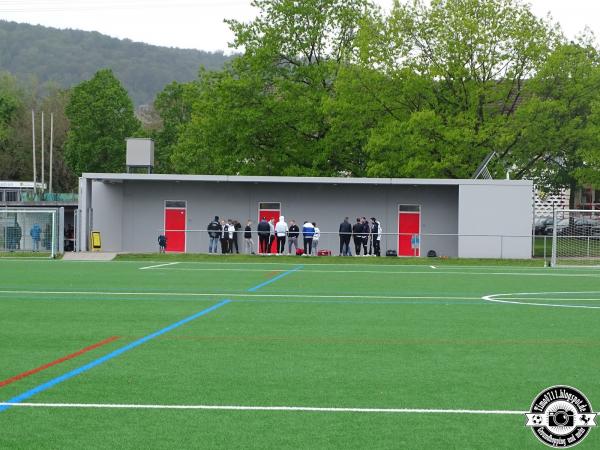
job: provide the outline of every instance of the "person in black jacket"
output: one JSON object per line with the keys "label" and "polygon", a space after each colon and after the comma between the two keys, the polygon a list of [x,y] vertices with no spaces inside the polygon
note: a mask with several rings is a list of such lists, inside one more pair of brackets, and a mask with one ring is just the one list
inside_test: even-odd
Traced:
{"label": "person in black jacket", "polygon": [[221,223],[221,229],[220,238],[222,254],[226,254],[229,253],[229,235],[228,224],[224,221],[226,220],[222,220]]}
{"label": "person in black jacket", "polygon": [[288,234],[288,253],[292,255],[292,247],[294,246],[297,251],[298,247],[298,238],[300,230],[298,226],[294,220],[291,220],[289,225]]}
{"label": "person in black jacket", "polygon": [[362,240],[363,246],[363,252],[364,256],[367,256],[368,252],[367,253],[368,248],[370,233],[371,233],[371,229],[366,217],[362,217],[363,231],[362,238],[364,239]]}
{"label": "person in black jacket", "polygon": [[352,231],[355,248],[355,252],[356,256],[360,256],[362,241],[363,243],[363,225],[360,218],[357,218],[355,223],[352,228]]}
{"label": "person in black jacket", "polygon": [[257,226],[257,231],[259,239],[259,251],[262,255],[268,253],[268,248],[270,236],[270,232],[271,228],[268,221],[264,216]]}
{"label": "person in black jacket", "polygon": [[245,242],[246,252],[251,254],[255,254],[254,249],[254,243],[252,239],[252,222],[249,218],[244,229],[244,238]]}
{"label": "person in black jacket", "polygon": [[160,234],[158,237],[159,251],[159,253],[165,253],[167,245],[167,238],[164,234]]}
{"label": "person in black jacket", "polygon": [[[233,238],[233,247],[235,247],[235,251],[239,254],[239,250],[238,241],[240,232],[242,228],[241,223],[237,220],[233,220],[234,233]],[[231,249],[231,253],[233,253],[233,249]]]}
{"label": "person in black jacket", "polygon": [[340,225],[339,229],[340,243],[340,256],[352,256],[350,248],[350,241],[352,233],[352,227],[347,216]]}
{"label": "person in black jacket", "polygon": [[209,253],[217,253],[218,246],[218,242],[221,236],[221,227],[219,223],[219,217],[215,216],[214,220],[209,223],[207,227],[209,238]]}

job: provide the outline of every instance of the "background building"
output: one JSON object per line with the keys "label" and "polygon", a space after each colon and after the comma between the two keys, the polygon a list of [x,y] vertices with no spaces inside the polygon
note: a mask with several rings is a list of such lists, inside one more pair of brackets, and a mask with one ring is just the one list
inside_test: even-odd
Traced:
{"label": "background building", "polygon": [[382,253],[391,248],[403,256],[424,255],[432,249],[440,256],[472,258],[530,258],[533,211],[533,184],[529,181],[485,180],[335,178],[129,174],[86,173],[80,178],[79,195],[79,245],[82,250],[88,249],[90,231],[101,232],[103,250],[119,252],[157,252],[157,235],[167,230],[170,251],[208,252],[207,224],[216,215],[223,219],[253,220],[255,229],[258,218],[263,216],[276,217],[282,215],[301,224],[306,220],[317,221],[322,234],[320,248],[330,248],[336,255],[339,246],[338,233],[339,223],[347,216],[353,224],[358,216],[376,217],[383,225]]}

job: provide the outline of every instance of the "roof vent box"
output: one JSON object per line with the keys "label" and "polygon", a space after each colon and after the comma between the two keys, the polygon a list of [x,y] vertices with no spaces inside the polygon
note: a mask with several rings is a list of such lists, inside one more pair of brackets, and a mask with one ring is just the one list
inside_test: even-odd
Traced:
{"label": "roof vent box", "polygon": [[147,168],[151,169],[154,165],[154,142],[152,139],[144,138],[128,138],[126,141],[126,165],[128,168]]}

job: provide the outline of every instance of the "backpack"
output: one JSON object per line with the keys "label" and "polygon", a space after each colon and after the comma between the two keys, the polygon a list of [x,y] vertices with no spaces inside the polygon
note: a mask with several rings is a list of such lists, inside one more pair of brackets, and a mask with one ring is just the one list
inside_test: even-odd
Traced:
{"label": "backpack", "polygon": [[387,250],[386,252],[386,256],[390,256],[391,258],[391,256],[395,257],[398,256],[396,250]]}
{"label": "backpack", "polygon": [[427,254],[427,257],[431,257],[433,258],[437,257],[437,253],[433,250],[429,250]]}

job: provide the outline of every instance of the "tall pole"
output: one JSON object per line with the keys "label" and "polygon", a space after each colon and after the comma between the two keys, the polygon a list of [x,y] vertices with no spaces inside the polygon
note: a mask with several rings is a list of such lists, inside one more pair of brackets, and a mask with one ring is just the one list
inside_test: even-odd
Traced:
{"label": "tall pole", "polygon": [[45,164],[44,143],[44,113],[42,110],[41,115],[41,188],[42,192],[44,191],[45,173]]}
{"label": "tall pole", "polygon": [[33,108],[32,111],[32,147],[33,169],[33,173],[34,193],[37,189],[36,185],[37,181],[36,160],[36,156],[35,135],[35,114]]}
{"label": "tall pole", "polygon": [[50,152],[49,156],[50,160],[49,167],[49,192],[52,193],[53,191],[52,183],[53,181],[53,113],[51,113],[50,120]]}

